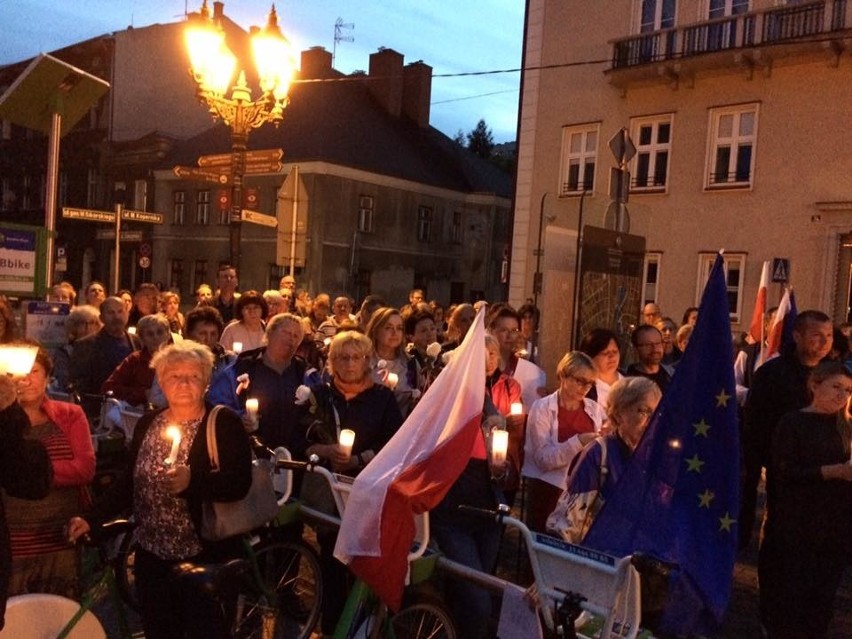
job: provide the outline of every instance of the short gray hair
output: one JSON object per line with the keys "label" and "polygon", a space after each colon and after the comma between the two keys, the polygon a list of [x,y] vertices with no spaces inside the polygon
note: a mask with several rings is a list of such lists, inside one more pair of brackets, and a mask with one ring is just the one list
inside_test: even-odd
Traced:
{"label": "short gray hair", "polygon": [[269,335],[279,327],[283,322],[291,322],[297,325],[304,336],[304,327],[302,323],[302,318],[292,313],[286,312],[277,314],[268,319],[265,331],[265,339],[268,339]]}
{"label": "short gray hair", "polygon": [[169,367],[182,363],[192,363],[198,365],[201,371],[205,387],[209,382],[212,374],[215,358],[209,347],[189,339],[170,344],[153,355],[150,365],[159,380]]}
{"label": "short gray hair", "polygon": [[662,395],[660,388],[655,382],[645,377],[637,376],[633,377],[626,377],[618,381],[612,386],[608,397],[607,416],[613,423],[617,423],[613,418],[615,414],[623,413],[638,405],[644,399],[650,395],[654,400],[659,401]]}

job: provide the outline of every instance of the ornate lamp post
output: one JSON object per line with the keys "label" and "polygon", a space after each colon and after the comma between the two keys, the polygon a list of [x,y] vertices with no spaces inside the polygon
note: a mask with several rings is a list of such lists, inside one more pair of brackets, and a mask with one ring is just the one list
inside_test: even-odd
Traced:
{"label": "ornate lamp post", "polygon": [[207,105],[214,119],[220,119],[231,128],[232,152],[231,170],[232,190],[230,220],[230,263],[239,269],[241,233],[241,218],[247,142],[250,131],[268,122],[278,125],[283,120],[283,112],[289,102],[288,92],[295,68],[289,43],[282,34],[277,22],[277,15],[273,4],[265,28],[251,28],[251,43],[259,80],[260,95],[257,100],[252,101],[252,90],[247,84],[244,70],[240,69],[236,83],[232,86],[238,60],[225,43],[225,34],[220,24],[213,19],[207,0],[203,0],[199,13],[190,15],[185,34],[192,75],[198,87],[197,94],[201,102]]}

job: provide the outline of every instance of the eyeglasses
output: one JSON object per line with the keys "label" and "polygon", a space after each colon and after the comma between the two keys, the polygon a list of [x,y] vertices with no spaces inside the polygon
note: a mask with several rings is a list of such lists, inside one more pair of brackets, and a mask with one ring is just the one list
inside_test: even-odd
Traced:
{"label": "eyeglasses", "polygon": [[582,388],[589,388],[595,384],[595,380],[591,380],[583,378],[573,375],[568,376],[573,380]]}
{"label": "eyeglasses", "polygon": [[351,362],[359,362],[364,360],[367,356],[355,354],[347,354],[345,355],[336,355],[333,359],[336,361],[348,363]]}

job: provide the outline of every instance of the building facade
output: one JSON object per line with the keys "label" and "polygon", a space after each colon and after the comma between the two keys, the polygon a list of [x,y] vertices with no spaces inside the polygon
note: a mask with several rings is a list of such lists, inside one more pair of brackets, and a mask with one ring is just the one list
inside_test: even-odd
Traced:
{"label": "building facade", "polygon": [[[850,308],[852,215],[852,140],[847,111],[852,101],[852,4],[842,0],[785,3],[772,0],[611,0],[600,2],[530,0],[528,5],[510,295],[515,304],[531,296],[539,228],[546,262],[542,301],[546,317],[570,309],[580,210],[585,224],[612,227],[611,169],[616,163],[607,143],[624,127],[637,150],[626,168],[630,171],[628,214],[630,233],[647,239],[641,301],[656,301],[678,323],[685,309],[698,303],[715,251],[725,249],[733,331],[748,328],[763,260],[789,259],[788,282],[795,289],[799,308],[823,308],[837,321],[846,321]],[[554,324],[542,340],[560,353],[573,341],[569,323]],[[779,300],[780,283],[770,293],[771,302]]]}

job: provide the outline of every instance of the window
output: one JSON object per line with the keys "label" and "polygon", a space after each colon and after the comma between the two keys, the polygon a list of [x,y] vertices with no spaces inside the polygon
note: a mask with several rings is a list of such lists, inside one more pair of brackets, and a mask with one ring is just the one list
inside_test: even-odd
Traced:
{"label": "window", "polygon": [[182,259],[170,259],[169,290],[182,291],[184,267],[184,263]]}
{"label": "window", "polygon": [[632,176],[631,189],[639,191],[664,191],[667,186],[673,116],[671,114],[631,120],[631,138],[634,142],[637,150],[631,168]]}
{"label": "window", "polygon": [[659,291],[659,277],[660,271],[661,253],[649,252],[646,253],[643,274],[642,306],[648,303],[657,303]]}
{"label": "window", "polygon": [[147,180],[134,180],[134,190],[132,206],[130,208],[141,211],[147,211]]}
{"label": "window", "polygon": [[725,188],[750,187],[753,183],[753,176],[755,156],[754,151],[757,133],[758,105],[753,104],[717,109],[712,109],[710,113],[710,133],[707,178],[706,188]]}
{"label": "window", "polygon": [[186,192],[182,190],[173,192],[173,210],[172,225],[184,225],[185,221],[185,202]]}
{"label": "window", "polygon": [[417,237],[418,241],[427,243],[431,241],[431,232],[433,217],[433,209],[430,207],[420,206],[418,210],[418,214]]}
{"label": "window", "polygon": [[673,27],[675,22],[675,0],[641,0],[640,17],[640,32],[645,33]]}
{"label": "window", "polygon": [[210,194],[210,190],[197,191],[195,223],[201,225],[205,225],[209,224]]}
{"label": "window", "polygon": [[[746,253],[731,253],[725,252],[724,257],[725,275],[727,287],[727,294],[731,322],[739,323],[741,317],[743,292],[743,284],[745,276]],[[696,293],[696,307],[700,300],[714,262],[716,258],[716,253],[702,253],[699,257],[699,272],[698,285]]]}
{"label": "window", "polygon": [[599,124],[563,128],[562,139],[562,167],[560,172],[561,182],[559,191],[560,195],[579,195],[594,188],[594,179],[599,131]]}
{"label": "window", "polygon": [[456,244],[461,244],[463,236],[462,221],[463,216],[461,211],[455,211],[453,214],[451,230],[451,241]]}
{"label": "window", "polygon": [[357,227],[358,231],[366,233],[373,233],[373,227],[374,198],[371,196],[365,196],[359,196],[358,223]]}
{"label": "window", "polygon": [[202,283],[208,283],[207,278],[207,260],[195,260],[193,267],[193,293]]}
{"label": "window", "polygon": [[94,207],[97,199],[99,176],[97,170],[90,168],[87,172],[87,187],[86,198],[87,206]]}
{"label": "window", "polygon": [[708,18],[711,20],[727,16],[740,15],[749,11],[750,0],[710,0],[708,8]]}

